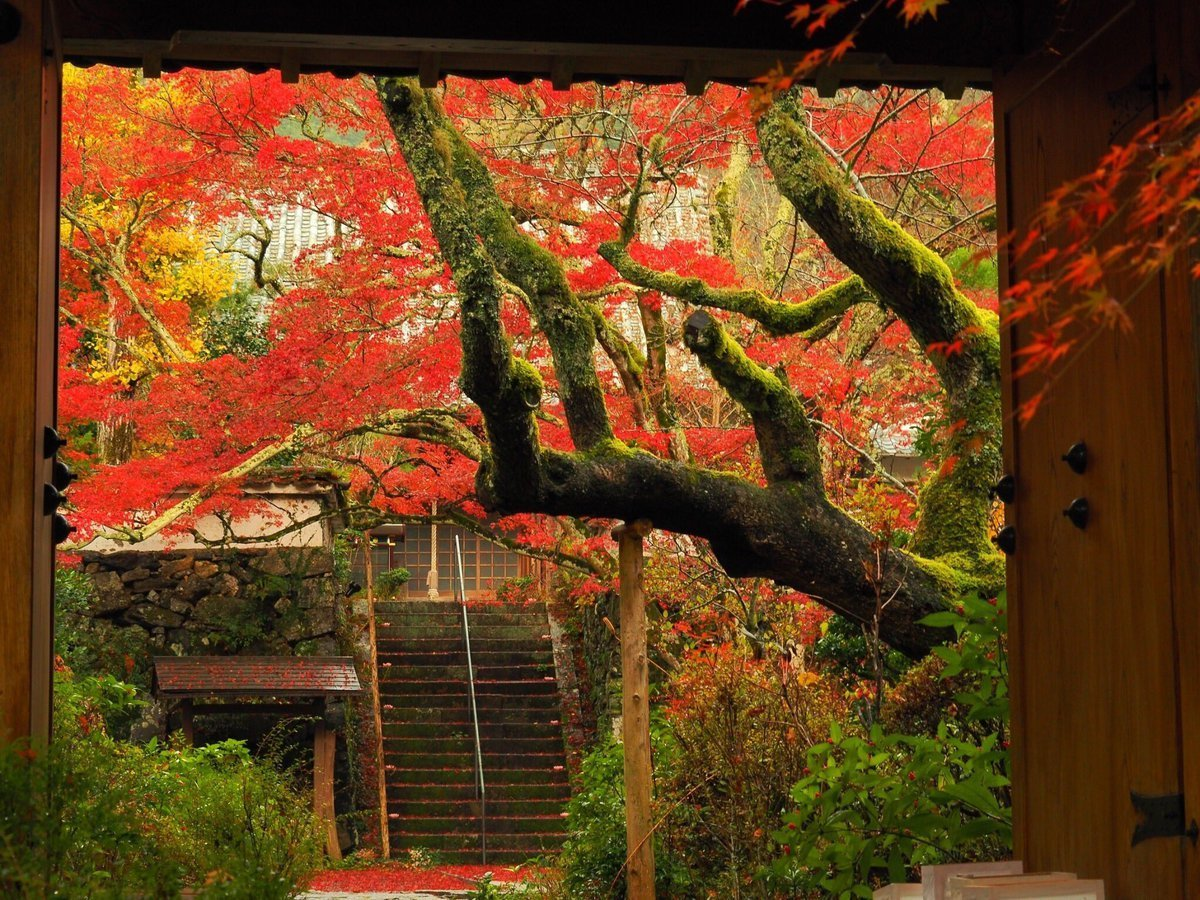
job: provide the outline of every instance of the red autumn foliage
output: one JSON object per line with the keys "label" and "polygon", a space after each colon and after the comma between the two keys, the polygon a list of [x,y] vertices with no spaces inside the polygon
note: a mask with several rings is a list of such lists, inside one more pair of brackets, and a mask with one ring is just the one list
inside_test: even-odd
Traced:
{"label": "red autumn foliage", "polygon": [[388,892],[468,890],[476,887],[485,874],[490,874],[494,883],[508,883],[520,881],[531,870],[479,865],[443,865],[430,868],[421,868],[396,864],[381,864],[370,868],[331,870],[319,873],[311,881],[309,889],[315,891],[338,892]]}
{"label": "red autumn foliage", "polygon": [[[455,290],[370,84],[319,76],[284,86],[275,74],[179,72],[154,83],[98,68],[68,74],[64,106],[62,307],[60,416],[73,435],[71,455],[85,476],[71,492],[83,538],[160,513],[182,492],[208,485],[205,502],[169,530],[186,531],[199,514],[247,509],[238,480],[221,477],[257,453],[331,465],[349,478],[355,507],[386,518],[427,515],[431,509],[483,519],[473,488],[482,422],[457,385],[461,363]],[[595,250],[618,229],[622,199],[650,147],[669,178],[643,202],[649,223],[667,222],[679,191],[703,191],[721,176],[739,145],[749,148],[751,170],[763,174],[743,93],[724,86],[692,99],[679,87],[577,85],[568,90],[453,79],[443,92],[446,109],[486,158],[500,192],[529,232],[566,262],[569,281],[611,318],[631,307],[631,291]],[[935,94],[885,89],[809,104],[815,130],[902,223],[942,252],[992,242],[981,216],[992,201],[989,101],[977,96],[949,111]],[[753,359],[780,371],[815,406],[836,492],[856,496],[863,463],[854,447],[870,447],[872,425],[919,421],[937,407],[938,388],[931,367],[912,357],[907,329],[889,322],[864,357],[847,355],[852,317],[820,341],[773,337],[721,313]],[[713,251],[705,235],[664,229],[663,239],[635,244],[637,258],[718,284],[752,283],[796,301],[846,273],[819,240],[786,220],[778,242],[800,262],[775,272],[775,261],[749,258],[764,225],[745,215],[733,224],[734,261]],[[696,462],[761,481],[750,424],[705,377],[673,367],[667,375]],[[503,307],[505,329],[547,382],[542,444],[571,449],[547,346],[516,294]],[[329,236],[281,263],[260,257],[264,226],[281,206],[324,216]],[[605,381],[617,436],[630,445],[666,456],[670,435],[652,421],[642,421],[612,372]],[[531,547],[586,556],[598,549],[555,528],[544,517],[525,515],[499,523]],[[229,266],[241,261],[254,284],[235,289]],[[597,139],[614,115],[623,121],[621,140]],[[900,492],[887,501],[911,519],[912,498]],[[953,198],[933,215],[925,196]],[[991,307],[996,299],[983,287],[972,298]],[[662,297],[651,296],[645,308],[663,311]]]}

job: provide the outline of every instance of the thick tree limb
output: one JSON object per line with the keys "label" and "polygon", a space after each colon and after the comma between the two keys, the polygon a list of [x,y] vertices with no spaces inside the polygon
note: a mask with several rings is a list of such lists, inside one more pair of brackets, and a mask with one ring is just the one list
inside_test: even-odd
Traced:
{"label": "thick tree limb", "polygon": [[720,385],[745,409],[752,419],[767,482],[802,482],[821,492],[821,465],[816,439],[803,406],[794,392],[774,375],[748,358],[743,350],[708,313],[698,309],[687,320],[684,330],[684,343],[694,352]]}
{"label": "thick tree limb", "polygon": [[[707,539],[722,566],[731,577],[765,577],[809,594],[823,604],[858,621],[868,621],[875,608],[875,590],[863,577],[863,561],[875,559],[875,537],[809,486],[791,483],[762,488],[744,479],[635,452],[619,456],[587,456],[544,451],[546,482],[538,499],[512,498],[510,512],[535,511],[556,515],[587,515],[626,520],[652,516],[656,527]],[[945,566],[890,549],[884,552],[883,590],[898,597],[883,620],[882,633],[891,646],[918,657],[951,635],[916,624],[921,617],[946,608],[947,598],[982,584],[962,577]]]}
{"label": "thick tree limb", "polygon": [[643,288],[660,292],[695,305],[735,312],[759,322],[771,333],[777,335],[800,334],[844,313],[853,305],[874,301],[874,297],[859,277],[853,276],[819,292],[802,303],[780,302],[753,288],[714,288],[698,278],[657,271],[634,260],[625,245],[618,242],[609,242],[599,246],[599,253],[627,280]]}
{"label": "thick tree limb", "polygon": [[[875,537],[824,497],[813,435],[799,399],[779,379],[752,363],[732,340],[704,314],[694,321],[689,343],[717,378],[752,414],[768,474],[768,486],[629,449],[611,438],[606,413],[589,408],[586,395],[596,376],[592,367],[593,327],[575,328],[589,313],[564,286],[566,277],[558,260],[516,232],[479,159],[454,131],[431,97],[411,83],[382,78],[378,91],[462,296],[465,391],[481,406],[491,447],[477,478],[478,495],[487,508],[502,512],[653,520],[658,527],[707,539],[727,572],[733,577],[765,577],[809,593],[833,609],[861,622],[872,621],[880,593],[894,597],[879,630],[888,643],[916,656],[949,636],[916,623],[962,591],[992,585],[997,578],[968,540],[962,568],[956,558],[929,559],[881,548]],[[514,358],[498,314],[503,289],[498,273],[526,291],[551,344],[558,373],[580,391],[566,405],[579,452],[567,454],[538,447],[532,411],[540,397],[540,381],[527,365]],[[986,322],[952,296],[892,298],[896,310],[949,312],[969,322]],[[883,260],[857,286],[842,288],[865,301],[881,286],[893,291],[916,274],[900,266],[891,279],[883,277]],[[792,144],[775,154],[778,164],[793,167],[787,178],[803,179],[802,169],[828,163],[809,140],[810,154],[797,161]],[[837,179],[836,169],[823,198],[834,205],[863,201]],[[863,223],[851,216],[830,214],[829,229],[852,229]],[[958,333],[957,322],[928,325],[922,334]],[[873,219],[874,232],[905,250],[910,247]],[[841,234],[829,245],[842,247],[853,235]],[[778,127],[779,140],[794,141],[791,132]],[[805,312],[812,325],[830,318]],[[863,577],[866,564],[874,565],[872,580]]]}
{"label": "thick tree limb", "polygon": [[743,142],[739,141],[732,149],[728,166],[714,193],[713,208],[710,214],[710,228],[714,252],[723,258],[732,260],[734,248],[734,225],[736,217],[737,199],[742,184],[748,171],[751,156],[749,147]]}
{"label": "thick tree limb", "polygon": [[536,495],[541,481],[538,434],[533,412],[540,404],[543,390],[542,379],[529,363],[515,357],[500,318],[502,287],[490,257],[480,244],[467,211],[464,190],[451,174],[451,130],[429,94],[407,79],[381,78],[376,81],[382,104],[412,174],[441,250],[451,267],[461,293],[463,358],[462,387],[483,412],[492,458],[481,467],[480,481],[503,495]]}
{"label": "thick tree limb", "polygon": [[668,450],[671,458],[680,462],[691,462],[692,455],[667,376],[667,327],[660,303],[651,302],[644,291],[639,291],[636,298],[646,343],[646,363],[643,379],[648,398],[659,426],[669,433]]}
{"label": "thick tree limb", "polygon": [[841,262],[858,274],[883,305],[904,321],[936,370],[947,393],[947,412],[952,425],[946,467],[928,483],[921,496],[921,515],[913,549],[930,557],[954,557],[956,564],[997,570],[997,556],[988,541],[990,506],[987,489],[998,477],[1000,465],[999,339],[996,317],[976,307],[957,290],[950,270],[939,256],[886,217],[874,203],[860,196],[812,138],[799,89],[792,89],[780,96],[758,122],[759,145],[781,191]]}
{"label": "thick tree limb", "polygon": [[907,324],[922,347],[955,340],[968,329],[983,330],[987,323],[980,309],[959,293],[944,261],[883,214],[875,203],[858,195],[847,182],[845,174],[829,161],[808,130],[800,92],[794,89],[781,96],[758,122],[760,146],[782,192],[842,263],[858,274],[870,289]]}
{"label": "thick tree limb", "polygon": [[592,305],[597,341],[608,357],[620,379],[624,390],[631,403],[632,418],[636,427],[644,429],[649,428],[648,393],[644,378],[646,361],[636,349],[604,315],[601,307]]}
{"label": "thick tree limb", "polygon": [[[510,211],[498,195],[490,175],[479,156],[449,122],[431,93],[419,96],[420,117],[405,116],[396,103],[405,103],[416,109],[417,100],[404,100],[421,90],[414,83],[395,79],[378,79],[385,112],[412,166],[405,144],[419,138],[414,127],[420,122],[430,136],[430,147],[445,177],[451,180],[455,193],[439,193],[441,207],[455,205],[465,227],[482,240],[495,270],[521,288],[529,298],[538,325],[546,337],[554,359],[560,393],[573,442],[581,450],[614,440],[593,358],[596,338],[591,310],[572,293],[559,260],[530,236],[517,229]],[[466,292],[452,257],[450,261],[461,289]],[[445,253],[447,244],[437,235]]]}

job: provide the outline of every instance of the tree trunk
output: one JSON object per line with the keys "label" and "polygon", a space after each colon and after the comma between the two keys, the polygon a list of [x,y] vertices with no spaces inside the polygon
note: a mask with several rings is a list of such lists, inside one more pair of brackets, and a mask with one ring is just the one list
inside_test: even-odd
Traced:
{"label": "tree trunk", "polygon": [[[875,537],[827,499],[802,397],[752,360],[706,313],[691,316],[684,341],[753,421],[768,485],[632,449],[614,437],[596,381],[594,320],[588,307],[569,290],[561,262],[516,229],[482,162],[444,115],[435,96],[410,80],[380,78],[380,99],[462,296],[463,388],[483,413],[490,446],[477,474],[477,496],[491,511],[654,520],[656,527],[706,538],[731,577],[767,577],[808,594],[829,608],[864,624],[874,618],[878,588],[893,598],[879,629],[884,640],[906,653],[918,656],[952,635],[918,623],[969,589],[994,590],[1002,584],[1003,563],[988,542],[988,489],[999,467],[999,343],[995,317],[980,310],[958,292],[944,263],[855,192],[807,134],[797,92],[786,95],[759,121],[760,146],[782,192],[855,275],[800,304],[781,302],[752,290],[710,288],[699,280],[646,270],[623,252],[632,232],[629,216],[621,238],[600,251],[633,284],[755,318],[776,333],[804,333],[859,303],[876,301],[905,321],[933,364],[945,386],[951,419],[950,462],[921,495],[916,554],[882,549],[876,584],[865,576],[880,549]],[[533,414],[542,397],[542,381],[530,364],[515,356],[498,314],[505,279],[525,291],[552,352],[563,403],[577,451],[566,453],[541,447]],[[962,350],[938,356],[930,345],[955,343]]]}

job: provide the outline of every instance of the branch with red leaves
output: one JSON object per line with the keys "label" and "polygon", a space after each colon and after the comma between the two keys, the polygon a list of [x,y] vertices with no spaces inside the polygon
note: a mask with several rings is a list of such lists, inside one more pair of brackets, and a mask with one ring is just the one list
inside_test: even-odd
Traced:
{"label": "branch with red leaves", "polygon": [[[731,576],[762,575],[807,592],[835,610],[866,622],[874,612],[875,588],[862,578],[862,561],[875,558],[875,538],[825,497],[818,449],[802,404],[790,388],[750,359],[706,313],[694,314],[684,340],[752,418],[768,485],[635,451],[613,437],[601,395],[593,394],[595,334],[589,310],[568,287],[560,260],[517,231],[483,164],[442,111],[436,96],[406,79],[378,79],[379,95],[460,293],[463,319],[464,388],[483,412],[490,448],[477,477],[477,495],[492,510],[630,519],[648,516],[658,527],[705,537]],[[793,103],[760,121],[760,143],[785,195],[850,267],[926,341],[951,336],[980,320],[973,305],[959,296],[941,259],[902,232],[837,176],[810,139],[797,141],[786,117],[797,110]],[[955,569],[888,549],[888,591],[898,597],[882,628],[887,640],[907,653],[922,654],[943,635],[916,622],[928,612],[942,608],[963,585],[992,583],[999,569],[985,527],[946,550],[947,530],[975,528],[969,511],[987,503],[985,489],[962,474],[991,477],[995,460],[979,451],[980,460],[947,474],[930,496],[962,506],[952,524],[928,531],[924,544],[955,556]],[[541,400],[542,382],[517,355],[501,321],[505,278],[523,290],[549,345],[576,452],[555,451],[541,446],[533,412]],[[980,335],[957,359],[936,363],[955,400],[980,405],[971,427],[998,416],[997,355],[988,369],[984,351],[991,345]],[[847,251],[855,233],[876,238],[879,246]],[[621,274],[636,284],[645,273],[627,266]],[[622,241],[611,250],[623,250],[632,233],[628,213]],[[795,189],[803,181],[820,183],[815,192]],[[961,492],[979,486],[979,499]]]}

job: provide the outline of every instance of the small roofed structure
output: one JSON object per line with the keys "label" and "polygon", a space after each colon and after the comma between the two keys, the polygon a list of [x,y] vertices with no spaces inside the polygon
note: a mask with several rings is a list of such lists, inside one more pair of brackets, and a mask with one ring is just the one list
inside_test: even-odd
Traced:
{"label": "small roofed structure", "polygon": [[183,657],[155,657],[154,662],[154,689],[157,695],[167,698],[301,697],[324,698],[361,693],[362,689],[351,657],[222,656],[187,656]]}
{"label": "small roofed structure", "polygon": [[198,713],[243,713],[305,715],[319,718],[314,732],[313,763],[314,810],[326,827],[326,853],[335,860],[342,857],[335,823],[333,775],[337,733],[328,725],[328,701],[363,692],[351,657],[234,656],[187,656],[154,658],[152,690],[157,698],[178,701],[183,721],[183,733],[190,744],[194,739],[193,716]]}

